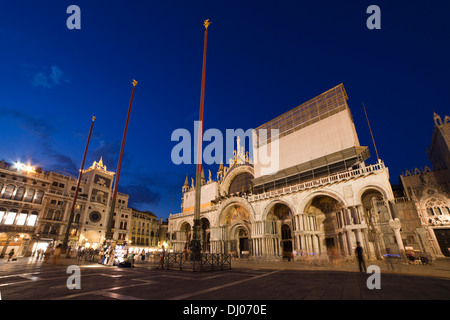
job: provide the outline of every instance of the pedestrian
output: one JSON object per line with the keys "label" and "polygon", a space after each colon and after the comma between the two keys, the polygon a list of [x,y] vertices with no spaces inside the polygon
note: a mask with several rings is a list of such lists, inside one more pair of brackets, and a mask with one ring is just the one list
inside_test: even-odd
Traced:
{"label": "pedestrian", "polygon": [[145,252],[146,251],[142,250],[141,255],[141,260],[142,262],[145,261]]}
{"label": "pedestrian", "polygon": [[115,258],[115,253],[113,248],[112,247],[109,253],[109,257],[107,265],[110,266],[114,266]]}
{"label": "pedestrian", "polygon": [[44,253],[44,258],[43,263],[47,263],[49,260],[52,252],[52,248],[49,244],[49,246],[47,246],[46,251]]}
{"label": "pedestrian", "polygon": [[52,264],[58,264],[60,263],[61,249],[62,245],[60,244],[58,244],[55,249],[53,253]]}
{"label": "pedestrian", "polygon": [[183,252],[184,260],[185,261],[187,261],[189,256],[189,250],[187,246],[186,245]]}
{"label": "pedestrian", "polygon": [[304,252],[304,259],[306,267],[309,267],[309,256],[308,252]]}
{"label": "pedestrian", "polygon": [[360,244],[360,242],[357,242],[357,246],[355,250],[355,253],[358,261],[358,265],[360,270],[360,272],[366,272],[366,267],[364,259],[363,249]]}
{"label": "pedestrian", "polygon": [[164,247],[163,245],[160,252],[160,262],[157,268],[158,270],[160,267],[163,268],[164,256],[165,252]]}
{"label": "pedestrian", "polygon": [[105,252],[104,254],[103,248],[99,253],[99,258],[98,263],[101,264],[102,264],[104,256]]}
{"label": "pedestrian", "polygon": [[12,248],[9,253],[8,255],[8,259],[7,262],[9,262],[11,260],[15,253],[14,248]]}
{"label": "pedestrian", "polygon": [[338,267],[339,265],[339,260],[340,258],[339,253],[336,247],[334,247],[332,248],[333,262],[333,267]]}

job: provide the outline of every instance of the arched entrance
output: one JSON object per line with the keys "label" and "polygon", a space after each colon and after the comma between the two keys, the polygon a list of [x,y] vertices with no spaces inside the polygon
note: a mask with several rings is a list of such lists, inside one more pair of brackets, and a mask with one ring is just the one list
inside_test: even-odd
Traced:
{"label": "arched entrance", "polygon": [[290,259],[294,247],[292,233],[293,235],[293,216],[292,211],[286,203],[277,202],[270,208],[266,219],[268,226],[268,230],[269,235],[266,241],[269,245],[267,254],[270,255],[281,256]]}
{"label": "arched entrance", "polygon": [[242,203],[232,203],[225,208],[220,217],[219,223],[223,236],[225,237],[224,241],[224,252],[229,253],[236,257],[251,256],[251,250],[250,242],[251,236],[250,232],[251,228],[250,223],[250,214],[247,208]]}
{"label": "arched entrance", "polygon": [[342,234],[338,230],[342,225],[340,221],[342,220],[342,207],[339,201],[330,196],[324,195],[318,195],[311,199],[305,209],[303,217],[303,227],[306,232],[305,237],[303,241],[308,252],[323,255],[334,255],[338,252],[345,253],[345,240]]}
{"label": "arched entrance", "polygon": [[180,230],[180,240],[184,242],[184,245],[183,250],[185,247],[189,247],[189,244],[191,240],[192,234],[192,229],[191,225],[187,222],[185,222],[181,225]]}
{"label": "arched entrance", "polygon": [[[384,200],[382,193],[380,191],[373,189],[367,189],[361,196],[361,201],[363,209],[363,215],[368,227],[368,239],[367,243],[362,244],[367,253],[371,255],[374,253],[377,259],[382,259],[383,251],[386,251],[386,247],[384,239],[382,235],[381,224],[387,224],[390,219],[390,215],[388,207]],[[388,250],[391,254],[398,253],[398,247],[394,242],[392,248],[388,248]]]}
{"label": "arched entrance", "polygon": [[27,233],[22,233],[9,232],[5,233],[0,233],[0,257],[4,257],[6,255],[12,250],[14,250],[14,256],[25,256],[27,252],[31,239],[31,235]]}
{"label": "arched entrance", "polygon": [[96,249],[100,247],[101,245],[101,231],[93,230],[88,230],[80,237],[81,243],[82,246],[88,248]]}
{"label": "arched entrance", "polygon": [[200,223],[201,228],[200,231],[200,235],[202,250],[202,252],[210,252],[210,225],[209,220],[205,218],[201,218]]}
{"label": "arched entrance", "polygon": [[250,249],[248,233],[246,229],[242,227],[242,228],[239,229],[238,234],[238,241],[239,249],[238,247],[239,257],[248,257]]}

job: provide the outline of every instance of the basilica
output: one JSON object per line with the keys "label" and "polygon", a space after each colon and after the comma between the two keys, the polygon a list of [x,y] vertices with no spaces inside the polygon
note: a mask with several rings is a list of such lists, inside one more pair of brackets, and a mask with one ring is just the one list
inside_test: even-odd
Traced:
{"label": "basilica", "polygon": [[[368,259],[382,259],[387,253],[402,255],[407,250],[415,251],[419,254],[433,257],[447,254],[450,223],[443,218],[450,218],[449,184],[448,173],[442,171],[447,164],[440,158],[439,177],[435,190],[439,195],[434,202],[417,203],[418,189],[421,195],[428,189],[419,181],[436,181],[435,175],[430,174],[417,182],[408,176],[402,177],[404,192],[395,193],[389,181],[389,170],[381,158],[370,164],[366,161],[370,158],[368,147],[360,145],[351,113],[347,103],[348,97],[342,83],[333,88],[258,127],[255,131],[277,129],[277,137],[259,136],[253,146],[254,155],[260,148],[268,148],[276,144],[278,158],[275,172],[268,172],[262,163],[253,162],[238,138],[234,158],[225,164],[221,164],[214,180],[209,173],[209,179],[202,173],[201,199],[200,203],[201,239],[203,252],[231,254],[239,258],[266,259],[278,259],[308,255],[313,259],[328,259],[331,252],[337,252],[341,258],[353,258],[357,242],[363,247]],[[170,245],[174,252],[182,252],[191,239],[194,221],[195,188],[193,178],[186,177],[182,190],[182,204],[180,213],[170,215],[168,229]],[[447,120],[440,130],[447,132],[447,136],[434,138],[440,149],[445,149],[448,163],[449,129]]]}

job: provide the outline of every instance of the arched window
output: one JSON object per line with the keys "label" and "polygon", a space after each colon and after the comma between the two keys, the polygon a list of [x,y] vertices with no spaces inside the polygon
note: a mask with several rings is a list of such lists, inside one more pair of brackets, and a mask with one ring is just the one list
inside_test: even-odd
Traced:
{"label": "arched window", "polygon": [[35,190],[33,189],[29,189],[27,192],[27,193],[24,199],[23,200],[23,201],[28,202],[32,202],[35,192]]}
{"label": "arched window", "polygon": [[43,199],[44,193],[44,191],[40,190],[39,190],[36,195],[34,202],[34,203],[39,204],[41,204]]}
{"label": "arched window", "polygon": [[46,219],[51,220],[53,217],[54,211],[53,209],[49,209],[47,212]]}
{"label": "arched window", "polygon": [[8,184],[5,188],[2,198],[7,199],[11,199],[13,193],[15,189],[15,186],[11,184],[9,186]]}
{"label": "arched window", "polygon": [[6,212],[6,208],[0,208],[0,225],[2,222]]}
{"label": "arched window", "polygon": [[16,225],[25,225],[26,220],[28,216],[28,211],[24,210],[22,210],[17,220]]}
{"label": "arched window", "polygon": [[9,211],[6,217],[4,224],[6,225],[10,225],[14,224],[14,222],[18,212],[16,209],[13,209]]}
{"label": "arched window", "polygon": [[251,179],[252,180],[253,179],[253,175],[247,172],[238,175],[234,178],[230,185],[229,192],[228,192],[230,195],[234,193],[247,192],[252,190],[253,186]]}
{"label": "arched window", "polygon": [[25,187],[19,187],[16,192],[15,197],[14,195],[14,200],[21,201],[22,201],[25,191]]}
{"label": "arched window", "polygon": [[42,234],[49,234],[50,228],[50,226],[49,225],[45,225],[42,230]]}
{"label": "arched window", "polygon": [[54,220],[60,221],[61,219],[61,210],[56,210]]}
{"label": "arched window", "polygon": [[28,218],[27,222],[27,226],[35,226],[36,224],[37,219],[38,215],[38,213],[34,211],[35,212],[32,212],[30,216]]}

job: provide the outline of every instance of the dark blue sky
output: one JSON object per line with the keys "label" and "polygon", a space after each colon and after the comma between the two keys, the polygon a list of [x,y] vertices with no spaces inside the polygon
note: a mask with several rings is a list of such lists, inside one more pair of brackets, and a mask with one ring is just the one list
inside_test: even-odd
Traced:
{"label": "dark blue sky", "polygon": [[[64,170],[75,175],[80,166],[92,115],[97,117],[85,167],[102,157],[109,170],[115,171],[132,87],[132,78],[138,81],[132,110],[120,180],[119,191],[129,193],[131,205],[142,210],[148,210],[165,219],[170,214],[173,185],[175,189],[173,212],[180,212],[181,187],[187,174],[192,177],[195,171],[194,165],[173,165],[170,152],[176,143],[171,141],[171,133],[179,127],[193,132],[193,121],[198,119],[204,33],[203,20],[210,18],[206,79],[205,128],[232,129],[254,128],[341,83],[345,86],[361,145],[370,146],[371,156],[368,163],[377,162],[361,102],[365,102],[379,154],[390,169],[391,183],[397,183],[401,172],[428,165],[426,149],[430,144],[433,127],[433,111],[443,116],[450,113],[450,62],[450,25],[448,21],[450,2],[442,0],[424,1],[160,1],[131,0],[127,1],[64,1],[60,0],[30,1],[17,0],[0,2],[0,134],[1,140],[0,159],[27,161],[53,171]],[[68,30],[66,8],[73,3],[81,8],[81,30]],[[381,8],[381,30],[368,30],[366,8],[373,3]]]}

